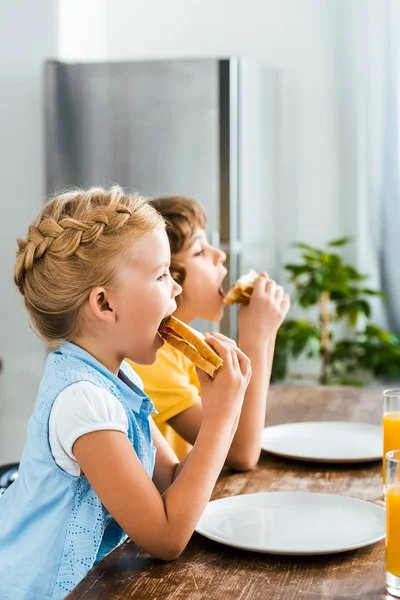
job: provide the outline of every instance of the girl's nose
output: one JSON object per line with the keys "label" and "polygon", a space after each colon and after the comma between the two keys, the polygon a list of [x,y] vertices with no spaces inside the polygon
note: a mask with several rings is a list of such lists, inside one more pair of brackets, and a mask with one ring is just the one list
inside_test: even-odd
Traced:
{"label": "girl's nose", "polygon": [[174,298],[180,294],[181,294],[182,290],[182,288],[174,279],[173,282],[171,293],[171,297]]}

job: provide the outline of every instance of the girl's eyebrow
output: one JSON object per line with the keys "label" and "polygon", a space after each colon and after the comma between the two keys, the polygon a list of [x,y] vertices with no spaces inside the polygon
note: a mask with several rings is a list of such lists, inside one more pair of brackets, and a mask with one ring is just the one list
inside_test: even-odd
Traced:
{"label": "girl's eyebrow", "polygon": [[159,271],[163,268],[164,269],[168,267],[168,268],[170,267],[170,263],[166,261],[160,264],[155,268],[153,272],[155,272]]}

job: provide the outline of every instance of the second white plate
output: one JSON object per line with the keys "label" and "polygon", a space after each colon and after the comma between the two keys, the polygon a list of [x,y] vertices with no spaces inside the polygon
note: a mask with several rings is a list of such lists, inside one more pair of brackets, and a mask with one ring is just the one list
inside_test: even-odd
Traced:
{"label": "second white plate", "polygon": [[307,461],[334,463],[349,463],[381,460],[383,451],[382,426],[355,422],[304,422],[302,423],[290,423],[264,428],[262,436],[262,448],[269,452],[283,457]]}
{"label": "second white plate", "polygon": [[196,528],[197,532],[210,539],[226,545],[257,552],[287,555],[306,555],[329,554],[352,550],[373,544],[385,537],[385,510],[377,505],[356,498],[327,494],[300,492],[264,492],[223,498],[209,503],[206,508]]}

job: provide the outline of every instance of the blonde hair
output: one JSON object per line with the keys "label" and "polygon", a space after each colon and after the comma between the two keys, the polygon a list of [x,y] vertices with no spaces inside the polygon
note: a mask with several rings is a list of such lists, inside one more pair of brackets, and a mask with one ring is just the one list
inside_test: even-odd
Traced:
{"label": "blonde hair", "polygon": [[23,297],[34,330],[50,346],[58,345],[62,340],[71,340],[79,330],[79,315],[82,307],[88,299],[92,289],[98,286],[108,286],[114,279],[117,260],[137,242],[158,227],[165,225],[163,219],[146,199],[137,194],[127,194],[120,186],[114,186],[108,190],[95,186],[87,190],[75,190],[64,193],[48,202],[30,227],[26,239],[19,239],[14,280]]}

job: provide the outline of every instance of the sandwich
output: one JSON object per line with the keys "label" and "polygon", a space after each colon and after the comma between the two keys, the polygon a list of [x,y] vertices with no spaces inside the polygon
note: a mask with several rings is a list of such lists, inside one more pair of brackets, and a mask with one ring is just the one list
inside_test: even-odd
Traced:
{"label": "sandwich", "polygon": [[254,284],[259,275],[254,269],[250,269],[246,274],[242,275],[228,292],[224,299],[224,304],[229,305],[237,303],[248,304],[252,293],[254,289]]}
{"label": "sandwich", "polygon": [[159,329],[159,333],[164,340],[172,346],[181,352],[198,367],[204,371],[212,378],[216,372],[223,363],[223,361],[211,346],[207,344],[203,335],[199,332],[193,329],[173,316],[170,316],[163,320]]}

